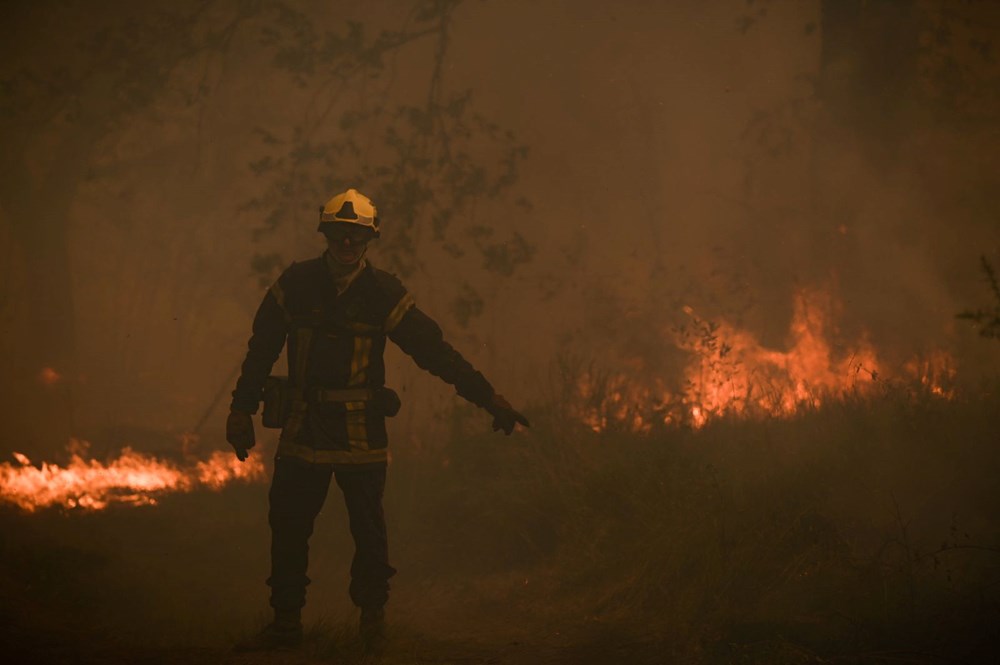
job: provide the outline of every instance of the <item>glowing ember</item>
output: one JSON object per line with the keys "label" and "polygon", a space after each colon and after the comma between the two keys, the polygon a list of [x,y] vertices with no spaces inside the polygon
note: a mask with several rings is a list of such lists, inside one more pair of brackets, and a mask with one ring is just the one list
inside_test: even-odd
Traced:
{"label": "glowing ember", "polygon": [[62,381],[62,375],[58,373],[55,369],[48,367],[42,369],[38,376],[38,380],[44,385],[50,387],[54,386]]}
{"label": "glowing ember", "polygon": [[[575,415],[597,433],[612,425],[634,432],[649,432],[655,425],[686,424],[699,428],[713,418],[725,415],[752,417],[787,417],[802,410],[821,406],[825,400],[870,394],[880,383],[880,360],[869,342],[863,337],[852,344],[836,347],[830,342],[834,304],[828,295],[803,289],[796,295],[786,351],[764,348],[753,334],[724,322],[716,323],[700,319],[691,307],[683,308],[691,322],[670,332],[675,346],[690,353],[681,389],[669,390],[659,378],[643,384],[622,374],[599,378],[585,373],[577,385],[578,406]],[[951,397],[948,387],[954,377],[950,356],[938,351],[925,360],[912,361],[904,367],[906,373],[932,395]]]}
{"label": "glowing ember", "polygon": [[[258,456],[241,463],[230,453],[216,452],[207,460],[197,462],[194,466],[184,467],[125,448],[117,458],[106,463],[84,458],[75,451],[66,467],[43,462],[37,469],[24,454],[14,453],[18,466],[8,463],[0,464],[0,500],[12,503],[29,512],[51,506],[97,510],[114,503],[141,505],[155,504],[158,495],[170,492],[188,492],[200,487],[216,490],[235,480],[252,481],[264,477],[264,468]],[[81,450],[87,447],[78,443],[70,449]]]}

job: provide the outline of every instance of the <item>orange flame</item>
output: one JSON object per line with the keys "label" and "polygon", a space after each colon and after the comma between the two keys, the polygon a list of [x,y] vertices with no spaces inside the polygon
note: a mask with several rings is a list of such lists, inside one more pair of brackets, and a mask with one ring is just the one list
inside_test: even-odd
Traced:
{"label": "orange flame", "polygon": [[956,376],[953,361],[950,355],[940,350],[936,350],[926,357],[910,360],[904,367],[910,377],[919,382],[922,387],[934,396],[950,399],[956,395],[953,386]]}
{"label": "orange flame", "polygon": [[[29,458],[20,453],[13,453],[18,465],[7,463],[0,464],[0,500],[12,503],[29,512],[51,506],[73,509],[100,510],[114,503],[138,505],[152,505],[157,503],[157,496],[171,492],[189,492],[200,487],[216,490],[235,480],[250,482],[264,477],[264,466],[257,456],[241,463],[230,453],[216,451],[207,459],[185,467],[125,448],[118,457],[106,463],[84,458],[77,452],[73,452],[66,467],[43,462],[40,467],[33,466]],[[75,451],[86,450],[86,444],[73,440],[70,449]]]}
{"label": "orange flame", "polygon": [[[796,294],[787,351],[764,348],[753,334],[725,322],[715,323],[700,319],[690,307],[683,308],[691,323],[671,331],[673,345],[690,353],[681,390],[668,390],[659,378],[644,384],[620,373],[599,379],[587,373],[578,380],[576,417],[597,433],[613,425],[634,432],[649,432],[655,425],[687,424],[699,428],[713,418],[728,415],[748,417],[788,417],[806,408],[817,408],[827,400],[872,393],[881,377],[879,357],[865,336],[851,344],[836,347],[830,342],[834,304],[828,294],[802,289]],[[904,368],[909,378],[918,381],[930,394],[951,398],[952,392],[945,387],[955,378],[950,356],[939,350],[926,359],[910,361]]]}
{"label": "orange flame", "polygon": [[827,334],[832,303],[825,295],[800,291],[795,298],[788,351],[777,351],[764,348],[751,333],[737,329],[726,323],[716,325],[703,323],[689,311],[701,335],[678,337],[677,345],[692,352],[695,357],[685,372],[688,385],[683,401],[691,407],[691,418],[695,425],[702,425],[712,416],[753,412],[773,416],[788,416],[805,407],[819,407],[825,397],[865,391],[871,388],[878,376],[879,361],[874,350],[864,338],[840,353],[833,353]]}

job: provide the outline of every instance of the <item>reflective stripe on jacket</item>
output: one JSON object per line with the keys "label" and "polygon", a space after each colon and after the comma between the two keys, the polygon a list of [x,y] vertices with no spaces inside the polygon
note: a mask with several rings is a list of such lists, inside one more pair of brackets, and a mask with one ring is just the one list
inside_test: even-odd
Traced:
{"label": "reflective stripe on jacket", "polygon": [[[387,338],[393,341],[421,367],[455,387],[460,396],[483,408],[492,400],[493,388],[444,338],[437,323],[415,306],[412,298],[397,278],[368,264],[339,296],[323,257],[291,265],[267,292],[256,314],[245,360],[233,395],[232,408],[251,413],[256,413],[265,381],[283,346],[287,344],[290,383],[309,393],[311,389],[379,388],[385,384],[384,350]],[[298,457],[316,463],[345,464],[385,462],[387,442],[385,418],[366,402],[311,402],[303,399],[292,412],[279,441],[278,455]],[[298,356],[300,345],[308,350],[305,356]]]}

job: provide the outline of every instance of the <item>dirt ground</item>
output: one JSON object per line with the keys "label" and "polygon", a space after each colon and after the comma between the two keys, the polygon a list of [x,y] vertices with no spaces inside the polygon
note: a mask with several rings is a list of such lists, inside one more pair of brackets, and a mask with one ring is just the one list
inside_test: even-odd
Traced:
{"label": "dirt ground", "polygon": [[296,651],[245,655],[231,649],[267,622],[267,482],[159,497],[158,506],[114,506],[99,512],[0,509],[0,635],[7,663],[275,663],[603,664],[608,663],[988,663],[1000,646],[1000,530],[995,479],[1000,473],[996,393],[949,403],[906,398],[839,405],[784,422],[721,422],[697,431],[668,431],[652,437],[570,430],[535,413],[531,432],[500,442],[486,433],[461,436],[432,454],[409,455],[401,448],[390,468],[385,501],[395,576],[388,608],[389,643],[379,658],[364,655],[356,636],[358,616],[347,595],[352,547],[341,497],[332,489],[311,542],[305,645]]}
{"label": "dirt ground", "polygon": [[157,507],[115,509],[99,515],[3,513],[5,569],[0,634],[13,662],[24,663],[419,663],[573,663],[658,662],[641,640],[620,641],[618,632],[583,614],[555,616],[546,609],[546,580],[531,580],[540,570],[503,572],[474,576],[463,570],[449,575],[437,564],[418,561],[401,545],[395,558],[399,568],[389,609],[389,642],[379,658],[364,654],[356,635],[357,611],[351,607],[346,594],[351,546],[346,531],[346,521],[334,494],[313,539],[310,601],[304,614],[306,637],[302,648],[263,654],[234,653],[231,647],[265,623],[268,618],[265,587],[267,534],[262,521],[264,485],[166,499]]}

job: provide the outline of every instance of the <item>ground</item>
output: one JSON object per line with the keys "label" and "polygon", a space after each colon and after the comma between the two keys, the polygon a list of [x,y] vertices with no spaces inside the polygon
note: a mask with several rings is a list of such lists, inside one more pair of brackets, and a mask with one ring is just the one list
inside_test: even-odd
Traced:
{"label": "ground", "polygon": [[945,400],[906,393],[832,405],[782,421],[721,420],[700,429],[670,429],[643,435],[575,427],[555,412],[530,413],[535,427],[509,439],[476,429],[477,420],[458,417],[454,440],[434,451],[410,452],[400,447],[390,468],[386,501],[393,564],[398,568],[388,612],[390,642],[380,658],[365,657],[355,637],[357,614],[346,596],[351,547],[341,500],[334,486],[312,542],[306,643],[298,651],[261,655],[233,654],[232,646],[267,622],[266,482],[162,497],[154,507],[115,506],[100,512],[0,510],[0,634],[10,663],[431,663],[533,665],[567,663],[921,663],[986,662],[1000,643],[991,629],[1000,624],[1000,530],[995,479],[1000,471],[1000,410],[991,391],[973,398]]}

